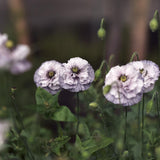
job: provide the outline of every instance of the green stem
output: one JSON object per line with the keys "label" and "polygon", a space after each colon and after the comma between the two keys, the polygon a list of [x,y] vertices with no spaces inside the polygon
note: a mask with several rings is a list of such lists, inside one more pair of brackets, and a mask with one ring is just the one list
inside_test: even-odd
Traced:
{"label": "green stem", "polygon": [[138,103],[138,139],[140,139],[140,103]]}
{"label": "green stem", "polygon": [[144,96],[143,94],[142,107],[142,128],[141,133],[142,143],[141,141],[142,145],[142,149],[141,152],[142,160],[144,157],[143,151],[144,149]]}
{"label": "green stem", "polygon": [[158,126],[160,130],[160,119],[159,106],[159,95],[157,91],[156,94],[156,103],[157,101],[156,105],[157,109],[158,121]]}
{"label": "green stem", "polygon": [[125,128],[124,139],[125,151],[127,148],[127,107],[125,107]]}
{"label": "green stem", "polygon": [[139,62],[139,57],[137,52],[134,52],[131,57],[130,60],[130,62],[132,62],[135,56],[136,56],[136,57]]}
{"label": "green stem", "polygon": [[104,20],[104,18],[101,19],[100,28],[103,28]]}
{"label": "green stem", "polygon": [[79,102],[79,93],[77,91],[77,111],[76,109],[77,113],[77,123],[76,130],[76,134],[78,134],[79,124],[79,115],[80,111]]}
{"label": "green stem", "polygon": [[[19,135],[22,139],[25,146],[27,150],[28,158],[29,156],[30,160],[35,160],[35,159],[30,149],[29,148],[26,138],[21,137],[21,131],[25,129],[23,123],[22,118],[16,105],[15,100],[15,93],[12,92],[11,99],[12,97],[12,104],[14,111],[12,112],[16,114],[12,115],[12,116],[17,123],[16,125],[15,121],[14,124],[16,126],[14,126],[16,129]],[[17,125],[18,123],[20,126],[18,129]]]}

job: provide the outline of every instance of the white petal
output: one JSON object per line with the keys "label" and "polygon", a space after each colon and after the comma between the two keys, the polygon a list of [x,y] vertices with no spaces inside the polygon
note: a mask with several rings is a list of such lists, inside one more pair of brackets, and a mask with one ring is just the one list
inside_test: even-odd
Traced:
{"label": "white petal", "polygon": [[19,61],[23,60],[30,54],[30,50],[29,46],[25,45],[19,45],[12,51],[11,55],[12,53],[12,60],[15,61]]}
{"label": "white petal", "polygon": [[[47,61],[41,64],[41,65],[36,71],[34,75],[34,81],[38,87],[41,87],[45,89],[49,92],[54,95],[55,94],[61,89],[60,83],[59,80],[60,73],[62,72],[62,64],[54,60],[50,60],[52,61]],[[55,73],[55,75],[51,78],[50,79],[47,75],[49,71],[54,71]]]}
{"label": "white petal", "polygon": [[6,34],[0,34],[0,46],[3,45],[4,45],[4,44],[8,39],[8,35]]}
{"label": "white petal", "polygon": [[[83,91],[89,88],[94,79],[94,71],[91,65],[85,60],[79,57],[74,57],[76,58],[71,58],[68,62],[63,64],[63,72],[61,72],[60,77],[60,83],[61,87],[72,92],[76,92]],[[77,67],[80,71],[80,73],[73,73],[72,70],[73,67]]]}
{"label": "white petal", "polygon": [[13,63],[11,67],[10,68],[10,72],[13,74],[20,74],[25,72],[29,70],[29,68],[30,70],[32,66],[30,62],[25,60],[24,61],[20,61]]}

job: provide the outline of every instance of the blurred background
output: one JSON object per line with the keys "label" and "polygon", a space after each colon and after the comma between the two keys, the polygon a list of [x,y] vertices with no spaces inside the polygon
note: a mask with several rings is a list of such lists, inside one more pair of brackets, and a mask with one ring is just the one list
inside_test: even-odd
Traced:
{"label": "blurred background", "polygon": [[[113,65],[124,64],[128,62],[133,52],[138,52],[140,59],[147,59],[152,60],[158,64],[160,64],[160,51],[158,48],[158,31],[152,32],[149,27],[149,23],[153,16],[156,9],[160,9],[160,5],[159,0],[149,1],[151,0],[64,0],[0,0],[0,32],[8,34],[10,39],[14,40],[17,43],[24,43],[30,45],[32,52],[31,56],[29,58],[33,65],[32,69],[28,72],[14,77],[13,85],[17,86],[19,89],[19,94],[23,97],[26,93],[28,96],[27,90],[33,98],[36,87],[33,81],[33,76],[35,71],[43,61],[54,59],[61,62],[66,62],[69,58],[78,56],[88,60],[95,70],[99,67],[100,63],[104,59],[108,60],[111,54],[114,54]],[[102,40],[98,38],[97,33],[100,26],[100,21],[104,16],[104,27],[106,31],[106,37]],[[23,103],[28,103],[33,102],[33,99],[22,98]]]}

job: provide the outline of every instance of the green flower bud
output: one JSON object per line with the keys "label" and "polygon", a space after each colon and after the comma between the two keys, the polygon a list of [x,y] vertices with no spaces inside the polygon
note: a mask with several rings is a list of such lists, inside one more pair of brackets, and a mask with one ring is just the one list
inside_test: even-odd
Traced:
{"label": "green flower bud", "polygon": [[90,155],[87,151],[83,151],[82,154],[83,158],[89,158]]}
{"label": "green flower bud", "polygon": [[157,160],[160,160],[160,147],[158,147],[155,149],[156,157],[157,155]]}
{"label": "green flower bud", "polygon": [[95,81],[99,79],[101,75],[101,70],[99,68],[97,71],[96,69],[95,76]]}
{"label": "green flower bud", "polygon": [[122,157],[126,158],[127,157],[129,156],[129,153],[126,149],[123,153]]}
{"label": "green flower bud", "polygon": [[123,141],[122,140],[118,140],[118,142],[116,144],[116,148],[119,153],[121,153],[123,149]]}
{"label": "green flower bud", "polygon": [[88,105],[92,108],[97,108],[98,106],[99,105],[95,102],[92,102]]}
{"label": "green flower bud", "polygon": [[12,87],[11,89],[11,93],[14,94],[17,88],[16,87]]}
{"label": "green flower bud", "polygon": [[146,145],[147,150],[151,149],[150,148],[150,144],[148,142]]}
{"label": "green flower bud", "polygon": [[148,157],[151,157],[152,155],[149,151],[147,154]]}
{"label": "green flower bud", "polygon": [[103,94],[105,95],[110,91],[111,87],[111,85],[108,85],[104,87],[103,90]]}
{"label": "green flower bud", "polygon": [[104,28],[100,28],[97,33],[98,37],[103,40],[106,34],[106,32]]}
{"label": "green flower bud", "polygon": [[156,32],[154,31],[158,30],[159,25],[157,20],[158,19],[154,18],[150,21],[149,25],[152,32]]}

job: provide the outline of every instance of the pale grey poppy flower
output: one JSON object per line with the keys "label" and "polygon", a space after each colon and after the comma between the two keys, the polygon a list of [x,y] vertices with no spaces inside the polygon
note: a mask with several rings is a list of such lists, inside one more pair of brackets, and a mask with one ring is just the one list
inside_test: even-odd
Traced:
{"label": "pale grey poppy flower", "polygon": [[50,60],[52,61],[47,61],[41,64],[41,65],[36,71],[34,75],[34,82],[36,83],[37,87],[39,87],[43,88],[49,92],[54,95],[55,94],[61,89],[59,81],[59,76],[62,69],[62,64],[54,60]]}
{"label": "pale grey poppy flower", "polygon": [[160,75],[160,71],[158,65],[151,61],[147,60],[144,60],[140,61],[134,61],[129,64],[132,64],[138,72],[140,72],[144,80],[144,93],[151,91],[154,87],[155,82],[157,81]]}
{"label": "pale grey poppy flower", "polygon": [[85,60],[79,57],[74,57],[76,58],[71,58],[68,62],[63,64],[63,71],[61,73],[60,77],[60,81],[61,87],[72,92],[77,92],[87,90],[90,86],[94,79],[95,75],[94,76],[94,71],[91,65]]}
{"label": "pale grey poppy flower", "polygon": [[20,74],[25,72],[31,69],[32,65],[31,62],[30,62],[27,60],[26,59],[29,54],[30,54],[30,50],[29,46],[25,45],[24,45],[20,44],[22,45],[17,45],[15,49],[12,50],[10,54],[11,56],[11,66],[9,70],[10,70],[12,74]]}
{"label": "pale grey poppy flower", "polygon": [[[129,106],[133,105],[137,103],[141,100],[143,93],[143,80],[140,74],[136,72],[134,67],[132,65],[126,64],[128,65],[120,66],[116,66],[110,69],[105,78],[105,84],[103,88],[104,92],[104,95],[107,100],[115,104],[119,104],[123,106]],[[110,89],[105,93],[105,89],[109,86]]]}
{"label": "pale grey poppy flower", "polygon": [[6,34],[1,34],[0,32],[0,46],[4,45],[5,43],[8,39],[8,35]]}
{"label": "pale grey poppy flower", "polygon": [[0,70],[8,70],[10,68],[11,60],[11,56],[5,48],[1,47],[0,48]]}
{"label": "pale grey poppy flower", "polygon": [[11,124],[7,121],[0,121],[0,150],[2,150],[4,146],[6,138],[6,135],[9,129],[10,125]]}
{"label": "pale grey poppy flower", "polygon": [[21,44],[22,45],[17,45],[15,49],[11,52],[12,58],[12,60],[18,62],[18,61],[22,61],[27,58],[27,57],[30,53],[30,49],[29,46]]}
{"label": "pale grey poppy flower", "polygon": [[19,61],[17,61],[17,62],[12,64],[12,65],[9,69],[11,73],[16,75],[19,74],[26,72],[26,71],[31,69],[32,65],[29,61],[25,60],[21,61],[23,60]]}
{"label": "pale grey poppy flower", "polygon": [[26,60],[27,57],[30,53],[30,49],[28,45],[18,44],[20,45],[14,46],[14,43],[10,40],[8,40],[8,38],[7,34],[0,34],[0,69],[3,70],[8,70],[13,74],[19,74],[29,70],[31,67],[32,66],[30,62]]}

